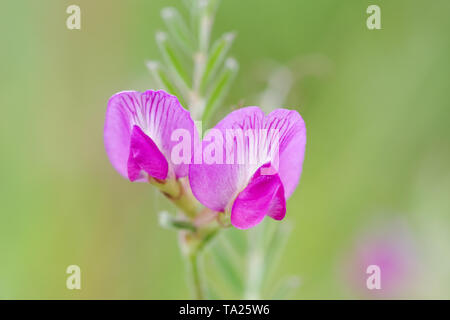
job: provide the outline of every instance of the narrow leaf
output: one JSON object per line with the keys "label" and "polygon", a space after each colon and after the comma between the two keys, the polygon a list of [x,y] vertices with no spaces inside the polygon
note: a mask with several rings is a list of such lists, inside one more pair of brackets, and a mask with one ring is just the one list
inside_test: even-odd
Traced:
{"label": "narrow leaf", "polygon": [[292,299],[294,296],[301,283],[300,278],[297,276],[291,276],[282,280],[281,280],[277,286],[275,291],[269,299],[281,300]]}
{"label": "narrow leaf", "polygon": [[221,296],[219,296],[218,291],[215,287],[213,282],[211,281],[207,281],[206,286],[206,291],[207,299],[210,300],[217,300],[221,299]]}
{"label": "narrow leaf", "polygon": [[236,228],[228,228],[230,229],[223,233],[225,237],[228,242],[233,248],[239,256],[244,257],[247,249],[247,242],[243,232],[240,230]]}
{"label": "narrow leaf", "polygon": [[159,224],[163,227],[169,229],[178,229],[189,230],[195,232],[196,230],[195,226],[191,223],[190,222],[178,219],[175,218],[166,211],[164,211],[159,213]]}
{"label": "narrow leaf", "polygon": [[207,102],[202,118],[203,122],[207,123],[213,112],[223,101],[237,73],[238,69],[238,64],[235,59],[229,58],[226,62],[224,67],[217,79],[208,95]]}
{"label": "narrow leaf", "polygon": [[265,278],[264,277],[265,270],[264,249],[263,243],[264,235],[266,225],[264,222],[259,225],[249,230],[247,235],[248,239],[247,266],[245,299],[261,299],[261,291],[263,287]]}
{"label": "narrow leaf", "polygon": [[242,280],[237,269],[233,264],[226,250],[221,243],[217,243],[214,247],[212,251],[212,255],[215,263],[218,268],[221,272],[222,276],[226,279],[227,282],[235,292],[241,292],[243,288]]}
{"label": "narrow leaf", "polygon": [[188,79],[187,74],[183,67],[181,62],[178,57],[173,48],[169,43],[167,38],[167,34],[163,32],[156,32],[156,40],[165,62],[171,72],[171,75],[176,85],[182,93],[184,97],[188,97],[189,95]]}
{"label": "narrow leaf", "polygon": [[207,14],[211,16],[215,15],[216,12],[220,3],[220,0],[199,0],[200,4],[203,5],[206,11],[206,15]]}
{"label": "narrow leaf", "polygon": [[192,57],[193,53],[195,49],[195,43],[193,35],[191,34],[180,13],[175,8],[171,7],[166,7],[161,11],[161,15],[168,29],[170,35],[175,41],[180,48],[187,54]]}
{"label": "narrow leaf", "polygon": [[149,61],[145,64],[149,70],[152,77],[155,82],[158,89],[162,89],[173,95],[177,96],[182,106],[187,106],[179,90],[173,85],[171,80],[170,80],[166,70],[165,71],[159,62],[155,61]]}
{"label": "narrow leaf", "polygon": [[285,222],[276,224],[275,229],[272,233],[268,238],[265,260],[265,269],[266,267],[265,278],[268,279],[271,274],[277,266],[281,255],[289,237],[291,229],[291,226]]}
{"label": "narrow leaf", "polygon": [[230,48],[235,37],[235,33],[225,33],[222,37],[215,41],[212,47],[208,57],[201,81],[200,90],[202,93],[206,91],[207,84],[210,83],[211,79],[222,64]]}

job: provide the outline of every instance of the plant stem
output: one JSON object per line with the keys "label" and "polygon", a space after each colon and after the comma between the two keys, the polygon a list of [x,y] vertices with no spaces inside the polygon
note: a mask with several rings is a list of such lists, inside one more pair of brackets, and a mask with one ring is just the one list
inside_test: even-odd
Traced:
{"label": "plant stem", "polygon": [[196,231],[182,231],[179,233],[180,247],[183,254],[186,259],[189,282],[193,292],[193,297],[200,300],[205,298],[204,289],[204,275],[201,264],[201,255],[204,248],[218,233],[220,228],[215,221],[211,222],[206,222],[206,224],[197,225]]}
{"label": "plant stem", "polygon": [[247,278],[246,287],[244,295],[244,299],[255,300],[261,299],[261,291],[262,281],[264,274],[264,254],[260,245],[262,242],[262,232],[261,228],[255,228],[248,233],[249,248],[247,266]]}
{"label": "plant stem", "polygon": [[189,254],[188,257],[188,262],[189,274],[194,298],[198,300],[203,300],[204,298],[203,282],[199,268],[199,253],[196,249],[195,251]]}
{"label": "plant stem", "polygon": [[206,7],[202,7],[200,17],[198,35],[198,48],[193,57],[194,63],[194,68],[192,84],[192,90],[189,99],[191,111],[194,119],[201,119],[205,106],[205,98],[203,94],[200,90],[202,77],[205,70],[206,62],[208,58],[208,52],[210,39],[211,29],[213,21],[213,18],[208,11]]}
{"label": "plant stem", "polygon": [[196,217],[198,209],[198,202],[192,194],[189,188],[186,187],[184,182],[180,180],[169,179],[162,181],[153,178],[149,178],[149,182],[156,187],[182,211],[188,217],[192,219]]}

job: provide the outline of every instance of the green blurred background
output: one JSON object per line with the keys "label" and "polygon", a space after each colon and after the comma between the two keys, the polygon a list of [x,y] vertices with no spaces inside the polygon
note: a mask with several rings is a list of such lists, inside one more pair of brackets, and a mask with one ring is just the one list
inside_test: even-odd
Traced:
{"label": "green blurred background", "polygon": [[[240,62],[240,71],[227,99],[227,106],[259,104],[259,95],[267,86],[267,79],[274,68],[288,68],[294,82],[284,105],[300,110],[309,133],[301,183],[288,203],[288,218],[293,227],[286,249],[280,258],[278,274],[296,274],[302,280],[294,298],[336,298],[371,297],[354,290],[344,274],[355,247],[365,241],[364,235],[382,233],[400,220],[415,254],[409,263],[417,273],[408,280],[408,289],[399,289],[396,298],[450,298],[450,125],[449,85],[450,63],[450,2],[446,0],[425,1],[421,0],[315,0],[224,0],[220,6],[213,32],[214,37],[234,29],[238,34],[231,54]],[[159,11],[168,4],[184,9],[180,1],[170,0],[3,0],[0,26],[2,42],[0,86],[1,90],[0,245],[0,299],[94,298],[109,299],[180,299],[190,297],[175,233],[158,227],[157,212],[171,205],[148,185],[128,183],[114,171],[104,152],[102,132],[107,99],[116,92],[128,89],[143,90],[150,88],[150,77],[145,65],[145,60],[159,58],[154,39],[154,32],[164,26]],[[80,265],[82,273],[82,290],[67,290],[65,269],[72,264]],[[366,9],[370,3],[381,6],[382,31],[366,29]],[[66,9],[71,3],[81,6],[82,30],[66,29]]]}

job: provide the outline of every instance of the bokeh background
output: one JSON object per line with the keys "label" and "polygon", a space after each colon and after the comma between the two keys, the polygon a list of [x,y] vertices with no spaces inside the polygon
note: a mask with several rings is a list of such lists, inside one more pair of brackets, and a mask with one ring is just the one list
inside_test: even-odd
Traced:
{"label": "bokeh background", "polygon": [[[423,0],[315,0],[224,0],[220,6],[213,32],[214,37],[234,29],[238,34],[231,54],[240,62],[240,71],[227,99],[223,115],[234,105],[259,105],[262,92],[272,89],[286,95],[283,105],[298,109],[306,121],[308,132],[306,155],[301,183],[288,203],[288,217],[292,231],[285,250],[279,257],[277,275],[298,275],[300,284],[293,297],[302,299],[329,298],[333,299],[390,297],[411,298],[450,298],[450,98],[449,84],[450,64],[450,2],[446,0],[427,1]],[[145,90],[152,84],[144,61],[160,57],[154,39],[155,31],[163,27],[159,11],[168,4],[183,9],[181,2],[173,0],[3,0],[0,23],[2,42],[0,88],[1,117],[0,216],[0,299],[180,299],[190,297],[175,233],[158,227],[157,211],[173,208],[148,185],[128,183],[113,170],[104,151],[102,133],[107,99],[116,92],[128,89]],[[383,291],[374,293],[365,289],[365,264],[373,261],[386,266]],[[82,290],[67,290],[66,285],[66,267],[72,264],[80,265],[82,273]],[[66,28],[66,9],[71,3],[81,6],[82,30],[72,31]],[[366,29],[366,9],[370,3],[381,6],[382,31]]]}

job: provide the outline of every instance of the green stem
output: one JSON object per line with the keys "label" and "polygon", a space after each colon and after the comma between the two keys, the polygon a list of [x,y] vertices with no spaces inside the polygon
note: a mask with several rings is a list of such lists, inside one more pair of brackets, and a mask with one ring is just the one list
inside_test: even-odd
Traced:
{"label": "green stem", "polygon": [[198,202],[192,194],[190,190],[184,187],[181,180],[169,179],[163,181],[152,178],[148,179],[151,184],[155,186],[169,199],[188,217],[193,219],[197,216],[198,212]]}
{"label": "green stem", "polygon": [[262,239],[263,236],[261,228],[256,228],[249,231],[248,236],[248,245],[249,247],[247,259],[247,277],[246,286],[244,294],[244,298],[250,300],[256,300],[261,299],[260,292],[261,292],[262,282],[264,275],[264,254],[261,247]]}
{"label": "green stem", "polygon": [[190,285],[192,289],[194,298],[200,300],[205,299],[205,295],[204,290],[205,286],[204,279],[204,275],[201,263],[202,262],[201,257],[202,252],[205,247],[218,233],[220,227],[213,223],[213,225],[209,224],[208,225],[198,226],[196,231],[185,231],[180,233],[180,247],[186,259],[188,270],[188,276]]}
{"label": "green stem", "polygon": [[188,256],[189,270],[189,274],[194,298],[198,300],[203,300],[204,298],[203,281],[200,270],[199,269],[199,253],[196,249],[195,251],[189,254]]}
{"label": "green stem", "polygon": [[198,41],[198,48],[193,57],[194,61],[194,68],[192,84],[192,90],[189,98],[191,114],[195,120],[201,119],[205,106],[205,98],[200,89],[202,76],[205,70],[206,63],[208,59],[208,54],[211,30],[213,21],[213,17],[207,7],[202,7],[199,19]]}

